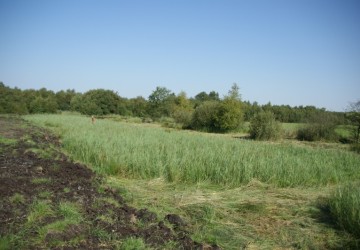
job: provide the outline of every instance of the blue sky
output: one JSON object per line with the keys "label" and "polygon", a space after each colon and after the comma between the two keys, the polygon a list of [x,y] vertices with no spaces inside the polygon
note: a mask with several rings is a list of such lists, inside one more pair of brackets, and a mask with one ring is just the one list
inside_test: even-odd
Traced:
{"label": "blue sky", "polygon": [[147,98],[157,86],[163,86],[177,93],[184,90],[190,98],[202,91],[217,91],[223,97],[235,81],[239,86],[244,100],[256,101],[263,105],[269,101],[273,104],[312,105],[336,111],[343,111],[349,103],[360,99],[360,0],[186,0],[148,1],[132,0],[126,1],[98,0],[0,0],[0,79],[6,86],[38,89],[43,87],[56,91],[69,88],[81,92],[97,88],[111,89],[128,98],[139,96]]}

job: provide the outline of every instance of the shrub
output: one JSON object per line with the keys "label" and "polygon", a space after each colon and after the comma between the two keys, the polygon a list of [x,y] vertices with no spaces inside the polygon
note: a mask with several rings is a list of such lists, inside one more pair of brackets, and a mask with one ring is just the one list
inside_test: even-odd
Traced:
{"label": "shrub", "polygon": [[329,203],[330,211],[339,226],[344,229],[358,237],[360,237],[360,182],[354,182],[338,187],[329,199]]}
{"label": "shrub", "polygon": [[218,111],[220,106],[219,102],[215,101],[207,101],[202,104],[196,108],[193,114],[191,124],[191,128],[204,131],[212,132],[216,131],[215,122],[215,116]]}
{"label": "shrub", "polygon": [[325,124],[310,124],[305,127],[298,130],[297,137],[298,140],[313,141],[321,141],[319,140],[331,141],[336,140],[337,136],[335,132],[333,127],[324,125]]}
{"label": "shrub", "polygon": [[282,131],[281,124],[277,121],[275,119],[275,115],[271,112],[267,111],[263,111],[254,116],[250,122],[250,136],[252,139],[259,140],[275,140],[280,138],[282,133]]}
{"label": "shrub", "polygon": [[357,153],[360,153],[360,143],[353,143],[351,146],[351,150]]}
{"label": "shrub", "polygon": [[176,122],[173,118],[169,117],[161,117],[159,121],[163,127],[172,128],[176,128],[180,129],[181,127],[182,126],[177,123]]}
{"label": "shrub", "polygon": [[221,132],[225,132],[233,130],[239,128],[243,120],[243,115],[242,104],[240,100],[229,98],[225,98],[220,104],[218,110],[215,114],[215,124],[214,124],[217,131]]}
{"label": "shrub", "polygon": [[176,123],[181,124],[182,128],[189,128],[191,125],[192,113],[191,111],[183,110],[178,110],[174,112],[172,116],[176,122]]}
{"label": "shrub", "polygon": [[318,141],[322,140],[327,141],[333,141],[338,140],[338,136],[335,131],[336,126],[337,126],[336,122],[333,117],[324,113],[312,118],[305,127],[299,129],[297,135],[297,139],[299,140],[312,141]]}

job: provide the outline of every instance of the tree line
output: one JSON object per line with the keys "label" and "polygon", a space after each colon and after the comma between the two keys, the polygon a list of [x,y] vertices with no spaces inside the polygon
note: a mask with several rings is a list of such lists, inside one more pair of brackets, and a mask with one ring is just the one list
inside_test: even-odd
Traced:
{"label": "tree line", "polygon": [[79,93],[72,89],[63,90],[56,92],[42,88],[38,90],[30,89],[22,90],[18,88],[10,88],[0,81],[0,113],[28,114],[41,113],[55,113],[61,111],[76,111],[82,114],[100,116],[114,114],[146,118],[157,120],[164,117],[170,117],[185,128],[192,128],[198,130],[213,132],[224,132],[235,129],[244,121],[250,121],[254,116],[262,111],[272,113],[277,121],[291,123],[300,123],[308,121],[312,117],[316,117],[325,114],[329,114],[341,123],[345,122],[345,112],[331,112],[327,111],[323,108],[319,108],[312,106],[304,106],[292,107],[288,105],[271,105],[271,103],[264,105],[260,105],[256,102],[242,101],[240,91],[238,86],[235,82],[225,97],[220,97],[217,91],[213,91],[207,93],[204,91],[190,98],[183,92],[176,94],[170,90],[164,87],[158,87],[146,98],[139,96],[135,98],[127,98],[121,97],[118,93],[111,90],[101,89],[90,90],[84,93]]}

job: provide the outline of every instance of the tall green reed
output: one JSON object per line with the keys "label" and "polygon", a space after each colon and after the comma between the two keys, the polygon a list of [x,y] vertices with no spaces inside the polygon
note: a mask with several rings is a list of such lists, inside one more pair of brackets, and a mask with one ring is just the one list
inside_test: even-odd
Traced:
{"label": "tall green reed", "polygon": [[338,150],[313,148],[290,145],[240,140],[217,135],[209,135],[188,131],[165,130],[159,127],[115,122],[106,120],[99,120],[93,125],[88,117],[81,116],[59,115],[32,115],[25,118],[41,125],[46,125],[61,135],[64,147],[76,159],[91,165],[95,171],[105,174],[120,175],[130,178],[141,178],[148,179],[162,177],[169,181],[189,183],[206,182],[228,186],[236,186],[247,183],[253,179],[283,187],[308,186],[320,186],[355,179],[360,177],[358,169],[360,157],[352,153]]}
{"label": "tall green reed", "polygon": [[360,182],[358,181],[344,184],[338,187],[332,194],[329,199],[329,204],[331,213],[338,225],[356,236],[360,238]]}

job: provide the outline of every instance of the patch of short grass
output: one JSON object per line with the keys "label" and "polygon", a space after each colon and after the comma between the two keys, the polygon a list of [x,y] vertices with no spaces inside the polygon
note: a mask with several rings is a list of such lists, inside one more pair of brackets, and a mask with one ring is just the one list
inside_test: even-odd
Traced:
{"label": "patch of short grass", "polygon": [[120,206],[119,202],[114,199],[110,197],[103,197],[99,199],[99,202],[103,202],[113,205],[115,207],[120,207]]}
{"label": "patch of short grass", "polygon": [[62,167],[58,164],[56,163],[52,165],[52,169],[56,171],[60,170],[61,168]]}
{"label": "patch of short grass", "polygon": [[24,195],[17,193],[14,194],[14,195],[9,198],[11,199],[9,199],[11,203],[20,204],[24,203],[25,202],[25,198]]}
{"label": "patch of short grass", "polygon": [[122,242],[122,243],[119,249],[122,250],[145,250],[150,248],[147,248],[142,238],[137,238],[131,237],[126,239]]}
{"label": "patch of short grass", "polygon": [[102,228],[94,227],[90,229],[90,233],[95,237],[101,241],[99,242],[105,243],[103,244],[108,244],[116,242],[118,237],[116,234],[108,232]]}
{"label": "patch of short grass", "polygon": [[45,218],[47,217],[54,216],[55,214],[54,210],[53,210],[51,205],[48,201],[42,200],[36,200],[31,204],[30,208],[30,212],[27,217],[27,224],[30,225],[35,225],[40,222]]}
{"label": "patch of short grass", "polygon": [[13,245],[12,244],[13,240],[12,240],[11,236],[5,235],[7,236],[0,236],[0,249],[5,250],[9,250],[13,249]]}
{"label": "patch of short grass", "polygon": [[[60,202],[54,214],[60,219],[56,220],[37,229],[37,236],[34,242],[38,245],[42,245],[45,241],[49,247],[54,247],[75,246],[84,239],[84,233],[82,229],[83,227],[81,223],[85,220],[84,219],[78,206],[76,203],[66,202]],[[70,227],[73,226],[73,228]]]}
{"label": "patch of short grass", "polygon": [[41,191],[38,195],[39,198],[44,199],[50,199],[53,194],[52,192],[48,191]]}
{"label": "patch of short grass", "polygon": [[0,136],[0,144],[11,145],[13,145],[17,143],[17,140],[15,139],[7,138],[1,135]]}
{"label": "patch of short grass", "polygon": [[52,153],[49,149],[47,150],[46,150],[39,148],[30,148],[25,151],[26,152],[31,152],[44,159],[53,159],[54,157],[53,151]]}
{"label": "patch of short grass", "polygon": [[107,214],[100,214],[102,215],[98,215],[96,218],[96,220],[99,220],[108,224],[113,225],[115,222],[115,220],[111,215]]}
{"label": "patch of short grass", "polygon": [[77,204],[76,203],[66,202],[60,202],[59,206],[58,211],[59,214],[64,217],[64,221],[65,220],[70,224],[76,224],[82,221],[83,219],[82,213],[81,212]]}
{"label": "patch of short grass", "polygon": [[31,183],[36,184],[47,184],[51,183],[51,179],[50,178],[40,177],[38,178],[33,178],[31,181]]}

